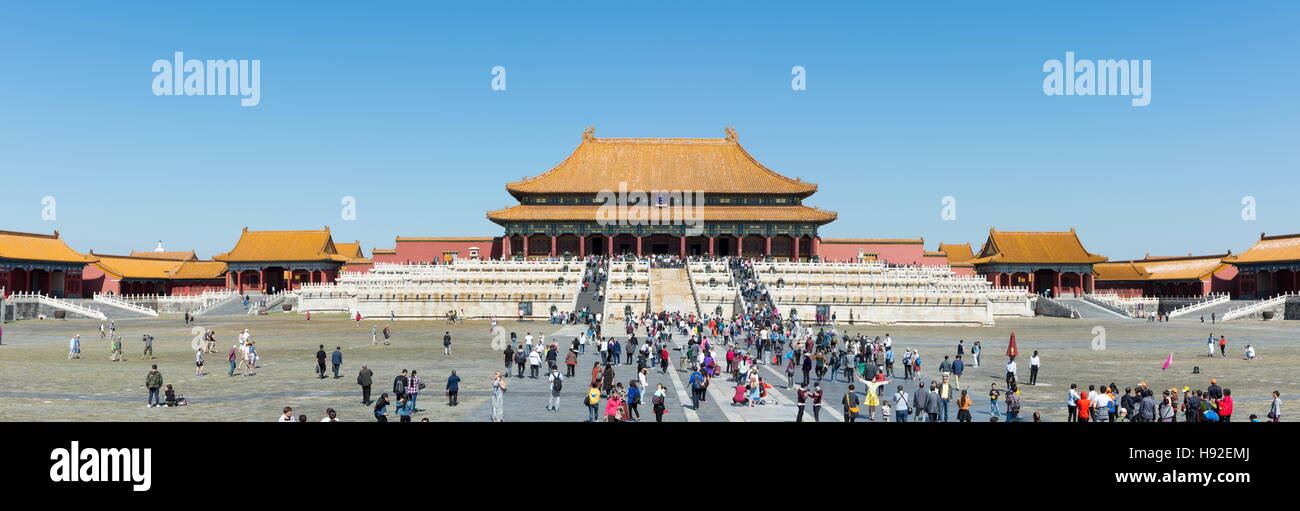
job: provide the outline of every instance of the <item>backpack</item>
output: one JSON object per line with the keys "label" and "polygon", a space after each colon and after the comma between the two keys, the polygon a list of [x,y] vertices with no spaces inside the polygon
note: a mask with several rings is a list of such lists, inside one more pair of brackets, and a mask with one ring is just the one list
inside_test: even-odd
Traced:
{"label": "backpack", "polygon": [[562,389],[563,383],[563,378],[556,374],[552,379],[553,392],[560,392]]}

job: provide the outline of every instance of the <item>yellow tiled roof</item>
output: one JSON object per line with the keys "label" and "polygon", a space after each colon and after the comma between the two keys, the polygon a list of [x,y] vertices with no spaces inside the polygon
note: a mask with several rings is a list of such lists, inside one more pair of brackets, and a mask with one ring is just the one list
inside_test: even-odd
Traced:
{"label": "yellow tiled roof", "polygon": [[0,231],[0,258],[19,260],[46,261],[72,263],[87,263],[94,262],[94,258],[78,253],[67,246],[56,231],[51,235],[5,231]]}
{"label": "yellow tiled roof", "polygon": [[99,259],[94,264],[106,273],[120,279],[146,279],[157,280],[180,279],[199,279],[208,280],[221,278],[228,266],[224,263],[211,261],[187,260],[178,260],[166,257],[128,256],[97,254],[91,253]]}
{"label": "yellow tiled roof", "polygon": [[946,254],[949,264],[956,263],[965,263],[974,258],[973,252],[969,243],[959,244],[948,244],[940,243],[939,247],[939,251]]}
{"label": "yellow tiled roof", "polygon": [[347,243],[338,243],[335,245],[339,254],[348,258],[347,264],[368,264],[372,262],[370,259],[366,258],[360,245],[359,241]]}
{"label": "yellow tiled roof", "polygon": [[989,237],[978,255],[969,261],[973,264],[1004,263],[1036,263],[1077,264],[1105,262],[1106,258],[1086,251],[1073,228],[1066,232],[1023,232],[997,231],[991,228]]}
{"label": "yellow tiled roof", "polygon": [[1109,262],[1095,265],[1094,270],[1099,281],[1176,280],[1204,280],[1228,265],[1221,261],[1227,254],[1216,255],[1175,257],[1148,257],[1142,260]]}
{"label": "yellow tiled roof", "polygon": [[381,254],[391,255],[396,253],[396,249],[372,249],[372,255]]}
{"label": "yellow tiled roof", "polygon": [[206,280],[210,280],[222,278],[227,269],[227,264],[215,261],[184,261],[177,270],[171,274],[171,279]]}
{"label": "yellow tiled roof", "polygon": [[182,265],[182,261],[178,261],[174,259],[125,256],[102,254],[95,254],[92,250],[91,254],[99,259],[93,264],[105,272],[120,279],[169,279],[172,273]]}
{"label": "yellow tiled roof", "polygon": [[629,190],[702,191],[707,194],[745,193],[810,195],[817,190],[817,185],[785,177],[758,163],[737,141],[734,130],[727,128],[727,138],[597,138],[592,135],[594,128],[588,128],[579,146],[561,163],[543,174],[507,184],[507,190],[517,197],[524,194],[567,193],[593,194],[605,190],[618,191],[621,183]]}
{"label": "yellow tiled roof", "polygon": [[[837,213],[804,206],[796,206],[707,206],[703,208],[704,221],[708,222],[731,221],[752,221],[756,222],[773,221],[828,223],[837,217]],[[487,212],[487,218],[495,222],[508,221],[584,221],[593,222],[598,220],[597,211],[601,206],[593,205],[567,206],[518,205],[504,209]]]}
{"label": "yellow tiled roof", "polygon": [[1227,263],[1254,263],[1295,261],[1300,260],[1300,234],[1295,234],[1268,236],[1261,234],[1260,240],[1255,243],[1246,251],[1240,254],[1224,257],[1223,261]]}
{"label": "yellow tiled roof", "polygon": [[1108,262],[1095,264],[1093,268],[1097,281],[1132,281],[1145,280],[1149,277],[1149,273],[1145,272],[1140,266],[1130,261],[1123,262]]}
{"label": "yellow tiled roof", "polygon": [[1157,260],[1149,259],[1141,263],[1142,268],[1150,274],[1150,280],[1202,280],[1209,277],[1227,265],[1222,262],[1223,255],[1212,256],[1180,258],[1164,258]]}
{"label": "yellow tiled roof", "polygon": [[192,251],[165,251],[161,252],[153,251],[134,251],[129,255],[133,257],[163,258],[177,260],[198,260],[196,253]]}
{"label": "yellow tiled roof", "polygon": [[349,257],[339,254],[327,227],[323,230],[281,231],[250,231],[245,227],[235,247],[229,252],[215,256],[214,260],[226,262],[293,261],[321,261],[346,262]]}

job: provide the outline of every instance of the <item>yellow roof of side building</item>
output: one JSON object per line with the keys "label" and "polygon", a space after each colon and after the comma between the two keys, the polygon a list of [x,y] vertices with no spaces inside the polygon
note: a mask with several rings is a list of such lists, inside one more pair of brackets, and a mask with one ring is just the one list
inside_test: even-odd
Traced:
{"label": "yellow roof of side building", "polygon": [[1097,281],[1141,281],[1180,280],[1205,280],[1227,266],[1229,266],[1221,261],[1231,253],[1214,255],[1169,257],[1147,257],[1141,260],[1108,262],[1095,265],[1094,270],[1097,274]]}
{"label": "yellow roof of side building", "polygon": [[1261,233],[1260,239],[1244,252],[1236,255],[1229,255],[1223,258],[1224,263],[1234,264],[1239,263],[1254,263],[1300,261],[1300,234],[1293,234],[1269,236]]}
{"label": "yellow roof of side building", "polygon": [[339,254],[348,258],[348,264],[368,264],[372,262],[370,259],[366,258],[363,250],[360,245],[359,241],[345,243],[336,243],[336,248]]}
{"label": "yellow roof of side building", "polygon": [[973,252],[969,243],[959,244],[950,244],[940,243],[939,247],[939,251],[945,254],[950,265],[956,263],[967,263],[974,258]]}
{"label": "yellow roof of side building", "polygon": [[178,260],[165,257],[127,256],[103,254],[96,254],[91,252],[98,260],[93,264],[106,273],[120,279],[162,280],[181,279],[197,279],[208,280],[221,278],[226,270],[225,262]]}
{"label": "yellow roof of side building", "polygon": [[989,236],[981,250],[969,263],[977,264],[1019,263],[1077,264],[1084,264],[1104,262],[1108,258],[1086,251],[1073,228],[1066,232],[1048,231],[1001,231],[991,228]]}
{"label": "yellow roof of side building", "polygon": [[0,231],[0,258],[16,260],[45,261],[71,263],[87,263],[94,262],[95,258],[78,253],[69,247],[61,238],[57,230],[51,235],[5,231]]}
{"label": "yellow roof of side building", "polygon": [[224,262],[297,261],[318,261],[347,262],[349,258],[339,253],[333,241],[328,227],[322,230],[278,231],[250,231],[245,227],[235,247],[229,252],[217,255],[212,259]]}
{"label": "yellow roof of side building", "polygon": [[214,261],[184,261],[179,268],[172,272],[171,278],[175,280],[211,280],[222,278],[228,268],[225,263]]}
{"label": "yellow roof of side building", "polygon": [[594,138],[594,128],[589,127],[584,133],[581,143],[566,159],[548,171],[536,176],[507,184],[506,189],[514,196],[557,193],[593,194],[606,190],[618,192],[621,183],[627,190],[701,191],[707,194],[792,194],[806,197],[817,191],[817,185],[786,177],[766,167],[753,158],[738,142],[735,130],[727,127],[725,138]]}
{"label": "yellow roof of side building", "polygon": [[162,258],[177,260],[189,260],[194,261],[199,260],[195,252],[191,251],[165,251],[161,252],[153,251],[134,251],[129,255],[132,257]]}

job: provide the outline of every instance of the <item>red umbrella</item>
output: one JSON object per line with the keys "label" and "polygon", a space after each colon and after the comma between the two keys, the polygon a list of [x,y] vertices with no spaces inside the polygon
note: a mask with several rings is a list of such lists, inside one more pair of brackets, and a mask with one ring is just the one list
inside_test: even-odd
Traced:
{"label": "red umbrella", "polygon": [[1016,344],[1016,340],[1014,332],[1010,334],[1010,339],[1006,354],[1009,358],[1018,356],[1018,352]]}

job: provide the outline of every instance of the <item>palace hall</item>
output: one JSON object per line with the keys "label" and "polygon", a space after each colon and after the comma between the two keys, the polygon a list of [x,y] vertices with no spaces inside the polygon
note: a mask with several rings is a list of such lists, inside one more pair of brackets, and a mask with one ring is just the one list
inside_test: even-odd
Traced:
{"label": "palace hall", "polygon": [[[836,219],[836,213],[803,204],[818,189],[815,184],[781,175],[760,163],[739,144],[735,130],[727,127],[725,138],[600,138],[588,127],[576,149],[558,165],[540,175],[507,184],[506,189],[520,204],[487,213],[488,219],[504,228],[503,256],[536,257],[636,254],[768,256],[796,260],[819,255],[819,227]],[[640,191],[645,193],[677,191],[703,194],[702,231],[691,232],[689,224],[667,222],[633,225],[625,221],[600,223],[598,194],[622,190]]]}

